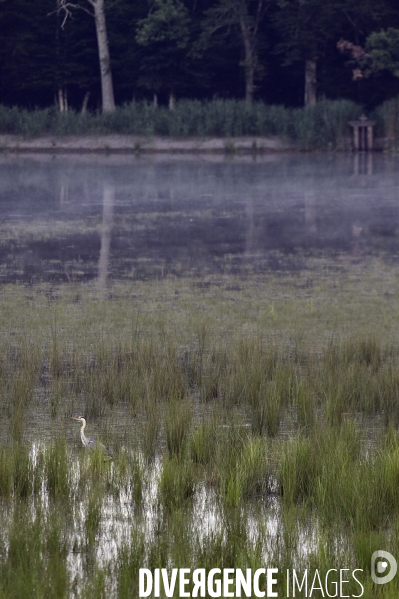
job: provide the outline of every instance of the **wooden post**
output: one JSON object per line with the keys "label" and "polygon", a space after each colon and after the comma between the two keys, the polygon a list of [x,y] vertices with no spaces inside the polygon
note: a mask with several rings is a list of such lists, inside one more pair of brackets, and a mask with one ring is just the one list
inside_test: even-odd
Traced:
{"label": "wooden post", "polygon": [[368,123],[367,130],[367,143],[368,147],[372,152],[373,148],[373,126],[369,124]]}
{"label": "wooden post", "polygon": [[353,130],[354,136],[354,147],[355,151],[359,151],[359,127],[355,126]]}

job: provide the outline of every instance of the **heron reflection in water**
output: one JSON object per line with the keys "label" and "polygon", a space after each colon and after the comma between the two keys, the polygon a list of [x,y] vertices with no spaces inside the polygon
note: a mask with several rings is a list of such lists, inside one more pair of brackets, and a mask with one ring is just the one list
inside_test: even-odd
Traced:
{"label": "heron reflection in water", "polygon": [[80,416],[78,417],[72,416],[71,418],[82,423],[80,431],[80,435],[81,439],[83,445],[89,449],[95,449],[95,448],[99,449],[109,456],[112,456],[112,452],[101,443],[92,438],[86,437],[84,432],[86,425],[86,421],[84,417]]}

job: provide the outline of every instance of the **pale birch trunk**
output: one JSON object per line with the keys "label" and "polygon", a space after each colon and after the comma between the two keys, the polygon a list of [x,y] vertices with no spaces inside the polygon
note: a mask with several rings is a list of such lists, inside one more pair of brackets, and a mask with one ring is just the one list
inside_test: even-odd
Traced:
{"label": "pale birch trunk", "polygon": [[88,0],[93,7],[98,45],[101,78],[102,98],[102,108],[104,112],[115,111],[115,106],[112,75],[109,50],[104,7],[104,0]]}
{"label": "pale birch trunk", "polygon": [[60,112],[64,112],[68,111],[68,107],[67,90],[64,88],[60,86],[58,90],[57,102],[59,109]]}
{"label": "pale birch trunk", "polygon": [[59,87],[58,90],[57,102],[60,113],[64,111],[63,94],[63,90],[62,87]]}

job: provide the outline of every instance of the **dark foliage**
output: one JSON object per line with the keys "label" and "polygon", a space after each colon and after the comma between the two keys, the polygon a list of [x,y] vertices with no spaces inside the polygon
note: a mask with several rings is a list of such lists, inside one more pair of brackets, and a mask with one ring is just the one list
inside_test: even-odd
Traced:
{"label": "dark foliage", "polygon": [[[282,104],[292,107],[301,106],[303,99],[305,60],[317,59],[317,97],[351,99],[370,109],[398,94],[399,80],[390,70],[377,73],[378,85],[373,77],[353,82],[347,59],[337,48],[337,42],[342,38],[365,47],[368,35],[390,27],[399,28],[399,6],[395,0],[259,0],[261,7],[258,27],[254,29],[254,19],[258,18],[255,0],[159,0],[150,3],[146,0],[105,0],[108,33],[116,100],[118,105],[135,100],[152,101],[156,93],[159,104],[166,104],[172,92],[176,98],[207,99],[239,99],[244,98],[247,68],[245,48],[238,15],[244,15],[245,25],[256,34],[255,99],[271,104]],[[79,112],[85,97],[89,93],[89,111],[101,109],[101,88],[96,33],[93,18],[83,10],[75,10],[64,24],[62,16],[57,13],[58,0],[42,0],[36,3],[29,0],[0,1],[0,104],[29,108],[53,106],[61,88],[67,98],[69,107]],[[164,15],[170,15],[163,30],[156,29]],[[89,7],[87,0],[81,0],[82,6]]]}

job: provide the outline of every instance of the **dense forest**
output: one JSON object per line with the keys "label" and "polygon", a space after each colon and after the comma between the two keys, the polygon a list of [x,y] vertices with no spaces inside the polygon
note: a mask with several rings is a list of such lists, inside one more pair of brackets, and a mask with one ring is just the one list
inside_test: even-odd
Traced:
{"label": "dense forest", "polygon": [[312,104],[322,98],[353,100],[370,109],[399,94],[399,0],[78,0],[71,2],[64,0],[0,0],[0,104],[30,108],[57,105],[60,110],[113,110],[114,106],[138,100],[173,106],[175,99],[245,99],[249,104],[254,100],[294,107]]}

